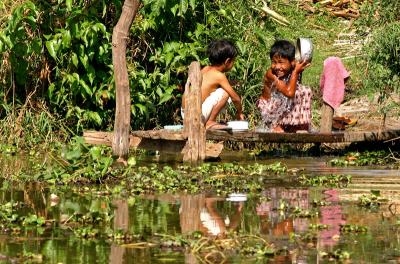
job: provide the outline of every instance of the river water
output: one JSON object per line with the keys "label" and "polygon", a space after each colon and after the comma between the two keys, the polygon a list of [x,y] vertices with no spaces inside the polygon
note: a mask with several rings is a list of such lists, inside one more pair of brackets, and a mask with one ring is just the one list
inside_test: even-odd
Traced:
{"label": "river water", "polygon": [[[170,194],[126,196],[99,191],[92,191],[86,186],[63,186],[45,187],[34,184],[11,184],[6,181],[0,191],[1,217],[12,217],[7,205],[19,216],[32,216],[25,226],[3,225],[0,237],[0,263],[201,263],[327,263],[341,261],[351,263],[400,263],[399,215],[400,211],[400,171],[377,167],[333,167],[326,165],[327,158],[291,158],[279,159],[291,169],[302,169],[305,175],[350,174],[353,182],[345,188],[311,187],[302,187],[290,180],[290,173],[284,181],[281,176],[271,177],[260,194],[236,194],[226,197],[217,196],[211,192],[193,195],[183,194]],[[226,232],[261,237],[279,249],[276,255],[263,254],[243,255],[233,250],[223,258],[212,259],[179,247],[142,244],[109,238],[103,234],[132,234],[137,241],[150,241],[153,236],[174,237],[199,231],[205,236],[223,238]],[[379,190],[381,196],[387,200],[379,207],[366,209],[357,205],[361,195],[370,195],[372,190]],[[340,229],[346,224],[350,226],[362,226],[367,228],[362,232],[346,232]],[[319,213],[311,217],[297,216],[288,208],[295,208],[299,211]],[[311,229],[317,225],[326,225],[326,229],[317,230]],[[256,161],[260,163],[270,163],[277,160],[266,159]],[[40,219],[45,219],[47,224],[41,225]],[[73,224],[77,215],[82,216]],[[97,232],[103,235],[90,235]],[[253,162],[248,158],[245,163]],[[312,239],[306,238],[312,234]],[[40,218],[36,221],[33,216]]]}

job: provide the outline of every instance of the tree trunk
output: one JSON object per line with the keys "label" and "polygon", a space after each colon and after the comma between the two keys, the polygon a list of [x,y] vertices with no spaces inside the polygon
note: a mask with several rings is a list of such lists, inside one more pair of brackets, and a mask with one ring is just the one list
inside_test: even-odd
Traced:
{"label": "tree trunk", "polygon": [[120,18],[113,30],[112,41],[112,54],[116,92],[116,106],[113,141],[112,146],[114,155],[124,159],[127,158],[129,151],[129,141],[130,119],[130,89],[126,61],[126,49],[128,36],[133,20],[137,13],[140,2],[139,0],[125,0]]}

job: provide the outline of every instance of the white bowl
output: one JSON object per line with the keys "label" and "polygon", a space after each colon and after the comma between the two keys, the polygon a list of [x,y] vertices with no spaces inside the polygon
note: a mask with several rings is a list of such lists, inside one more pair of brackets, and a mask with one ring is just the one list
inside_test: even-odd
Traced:
{"label": "white bowl", "polygon": [[249,125],[248,121],[230,121],[227,123],[228,127],[232,128],[232,130],[247,130],[249,129]]}
{"label": "white bowl", "polygon": [[183,129],[183,125],[167,125],[163,127],[165,128],[163,129],[170,130],[178,130]]}
{"label": "white bowl", "polygon": [[233,194],[229,194],[228,198],[226,198],[227,201],[236,202],[242,202],[247,201],[247,196],[246,194],[238,193],[231,193]]}
{"label": "white bowl", "polygon": [[300,61],[305,60],[309,62],[313,61],[312,60],[313,54],[313,45],[311,39],[307,38],[298,38],[296,44],[296,48],[295,57],[297,61]]}

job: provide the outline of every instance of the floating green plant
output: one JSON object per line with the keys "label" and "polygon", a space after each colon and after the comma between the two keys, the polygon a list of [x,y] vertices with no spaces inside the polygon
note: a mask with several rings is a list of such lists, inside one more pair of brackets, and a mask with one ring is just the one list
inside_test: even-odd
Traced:
{"label": "floating green plant", "polygon": [[332,175],[328,175],[310,176],[302,175],[298,178],[301,184],[305,186],[319,186],[336,187],[343,188],[341,187],[346,187],[351,181],[352,176],[350,175],[342,175],[330,174]]}
{"label": "floating green plant", "polygon": [[329,165],[336,166],[355,166],[378,165],[385,165],[393,161],[391,154],[386,151],[382,150],[380,151],[374,151],[354,152],[350,152],[344,157],[333,159],[329,161]]}
{"label": "floating green plant", "polygon": [[337,250],[329,252],[321,251],[319,253],[322,258],[327,259],[330,261],[342,261],[350,259],[351,254],[347,251],[341,249],[337,249]]}
{"label": "floating green plant", "polygon": [[352,224],[344,224],[340,226],[340,231],[343,233],[366,233],[368,230],[369,229],[365,226],[358,225]]}
{"label": "floating green plant", "polygon": [[371,193],[368,195],[364,195],[366,194],[361,195],[358,200],[358,205],[362,207],[369,208],[375,208],[379,207],[382,203],[387,202],[387,199],[381,197],[380,192],[379,190],[371,190]]}
{"label": "floating green plant", "polygon": [[326,224],[310,224],[309,227],[310,230],[322,230],[329,229],[330,226]]}

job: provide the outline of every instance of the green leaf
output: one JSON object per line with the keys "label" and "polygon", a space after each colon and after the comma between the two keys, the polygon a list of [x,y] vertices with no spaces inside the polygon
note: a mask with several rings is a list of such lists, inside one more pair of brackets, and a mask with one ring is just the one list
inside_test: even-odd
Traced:
{"label": "green leaf", "polygon": [[69,30],[64,30],[64,32],[62,34],[62,42],[63,48],[69,48],[71,45],[71,34]]}
{"label": "green leaf", "polygon": [[180,6],[178,15],[182,17],[183,17],[186,12],[187,12],[188,6],[188,0],[180,0]]}
{"label": "green leaf", "polygon": [[78,67],[79,62],[78,57],[76,53],[73,53],[71,57],[73,65],[76,67]]}
{"label": "green leaf", "polygon": [[189,0],[189,4],[190,4],[192,10],[194,11],[196,7],[196,0]]}
{"label": "green leaf", "polygon": [[80,60],[82,64],[86,70],[89,68],[89,59],[87,55],[85,53],[84,55],[79,57]]}
{"label": "green leaf", "polygon": [[172,53],[167,53],[166,56],[166,62],[165,60],[166,66],[170,65],[170,64],[174,57],[174,54]]}
{"label": "green leaf", "polygon": [[93,147],[90,149],[90,153],[91,155],[93,160],[97,160],[101,158],[102,154],[101,153],[101,148],[97,147]]}
{"label": "green leaf", "polygon": [[140,104],[135,104],[135,108],[136,106],[140,111],[142,114],[146,112],[147,109],[144,105]]}
{"label": "green leaf", "polygon": [[93,85],[94,80],[96,75],[95,69],[90,65],[87,72],[87,76],[91,85]]}
{"label": "green leaf", "polygon": [[9,36],[6,35],[2,32],[0,32],[0,42],[4,43],[5,45],[8,49],[12,49],[14,45],[13,44],[10,39]]}
{"label": "green leaf", "polygon": [[52,102],[54,98],[53,97],[54,92],[55,88],[55,84],[53,83],[51,83],[48,88],[48,96]]}
{"label": "green leaf", "polygon": [[72,0],[66,0],[66,6],[68,11],[71,11],[72,9]]}
{"label": "green leaf", "polygon": [[132,157],[129,157],[127,162],[129,166],[135,166],[137,162],[136,163],[136,158],[134,156],[130,156]]}
{"label": "green leaf", "polygon": [[89,121],[93,122],[98,125],[100,126],[102,124],[102,120],[99,114],[99,113],[91,111],[87,111],[86,114],[87,117]]}
{"label": "green leaf", "polygon": [[106,26],[104,24],[100,23],[96,23],[92,28],[97,32],[100,31],[104,33],[107,33]]}
{"label": "green leaf", "polygon": [[175,17],[176,15],[176,14],[179,8],[179,4],[177,4],[173,6],[170,10]]}
{"label": "green leaf", "polygon": [[101,173],[102,176],[104,176],[107,172],[113,161],[112,157],[103,157],[102,160],[103,164],[104,162],[104,167]]}
{"label": "green leaf", "polygon": [[87,94],[90,96],[92,96],[93,93],[91,89],[82,78],[81,80],[80,78],[79,82],[81,86],[84,90],[86,93]]}
{"label": "green leaf", "polygon": [[82,155],[81,150],[80,148],[75,148],[75,149],[68,151],[65,153],[65,158],[70,161],[79,159],[81,156]]}
{"label": "green leaf", "polygon": [[59,48],[59,46],[57,42],[57,40],[48,40],[50,41],[46,41],[46,47],[51,57],[53,57],[53,59],[57,60],[57,52]]}
{"label": "green leaf", "polygon": [[166,102],[172,98],[172,94],[166,93],[165,92],[161,98],[160,97],[159,105],[160,105]]}

